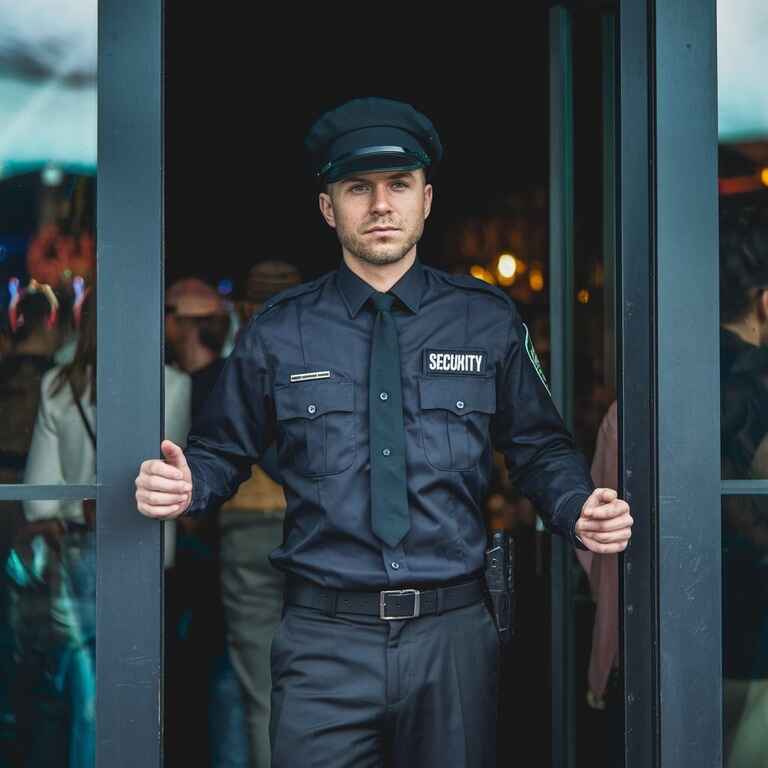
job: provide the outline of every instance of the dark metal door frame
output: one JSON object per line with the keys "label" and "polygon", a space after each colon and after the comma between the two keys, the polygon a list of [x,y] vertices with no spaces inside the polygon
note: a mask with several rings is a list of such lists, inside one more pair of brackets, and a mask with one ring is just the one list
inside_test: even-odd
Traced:
{"label": "dark metal door frame", "polygon": [[[567,426],[573,428],[573,376],[574,210],[574,140],[572,30],[571,11],[561,6],[555,6],[549,12],[550,181],[549,185],[550,303],[550,375],[553,398]],[[571,556],[569,543],[558,537],[550,537],[550,637],[551,659],[551,765],[565,768],[574,764],[574,625],[571,574]]]}
{"label": "dark metal door frame", "polygon": [[163,169],[162,0],[101,0],[99,7],[97,233],[98,263],[97,482],[97,768],[159,768],[162,763],[162,526],[137,514],[133,482],[142,459],[159,454],[162,421]]}
{"label": "dark metal door frame", "polygon": [[[625,688],[625,767],[630,768],[685,768],[722,764],[721,700],[721,642],[719,364],[717,265],[717,149],[715,0],[620,0],[616,36],[616,225],[620,492],[631,504],[636,522],[632,545],[622,560],[622,658]],[[567,420],[570,416],[567,377],[572,345],[567,328],[572,228],[572,103],[569,99],[569,9],[559,5],[550,13],[551,140],[552,391]],[[568,669],[569,605],[565,548],[555,543],[552,562],[553,766],[572,766],[573,720],[570,709],[572,670]],[[723,493],[755,490],[724,484]]]}
{"label": "dark metal door frame", "polygon": [[621,0],[619,30],[619,217],[621,357],[620,441],[622,489],[635,510],[636,534],[624,561],[623,600],[626,722],[625,763],[628,768],[718,766],[722,759],[720,444],[719,399],[716,22],[714,0]]}
{"label": "dark metal door frame", "polygon": [[[619,260],[618,303],[620,382],[621,491],[633,505],[638,526],[623,568],[624,666],[626,681],[626,765],[630,768],[716,766],[721,760],[720,701],[720,507],[717,301],[715,0],[621,0],[618,27],[617,237]],[[137,515],[133,499],[133,479],[141,459],[158,453],[162,418],[163,173],[162,4],[160,0],[101,0],[99,11],[98,306],[99,315],[98,422],[97,766],[159,768],[162,762],[162,527]],[[558,7],[553,45],[552,97],[567,109],[552,114],[553,134],[560,138],[552,170],[568,171],[567,77],[561,67],[568,54],[566,10]],[[553,384],[568,417],[567,390],[562,389],[567,370],[567,272],[559,272],[560,319],[553,323]],[[553,757],[568,755],[567,734],[574,724],[563,701],[570,698],[562,671],[553,685]],[[570,252],[567,186],[553,189],[553,251],[561,259]],[[93,488],[7,488],[5,498],[88,496]],[[554,557],[555,568],[564,580],[563,558]],[[562,643],[564,624],[554,633],[553,643]],[[565,172],[552,182],[570,184]]]}

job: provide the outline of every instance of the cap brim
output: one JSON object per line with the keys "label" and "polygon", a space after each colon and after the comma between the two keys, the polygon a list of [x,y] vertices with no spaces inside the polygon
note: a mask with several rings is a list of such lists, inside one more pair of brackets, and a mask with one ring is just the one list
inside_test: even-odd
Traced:
{"label": "cap brim", "polygon": [[325,183],[333,183],[358,173],[365,173],[389,171],[409,171],[425,167],[422,159],[414,154],[400,152],[379,154],[347,158],[336,161],[322,178]]}

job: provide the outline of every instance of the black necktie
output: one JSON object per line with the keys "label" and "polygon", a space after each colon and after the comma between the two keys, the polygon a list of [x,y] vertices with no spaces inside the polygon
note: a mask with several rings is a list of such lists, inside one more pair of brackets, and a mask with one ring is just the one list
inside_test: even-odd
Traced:
{"label": "black necktie", "polygon": [[376,292],[372,296],[372,302],[377,312],[372,333],[369,387],[369,414],[372,528],[377,537],[391,547],[395,547],[408,532],[410,525],[406,480],[405,445],[401,384],[401,369],[397,330],[392,313],[393,295]]}

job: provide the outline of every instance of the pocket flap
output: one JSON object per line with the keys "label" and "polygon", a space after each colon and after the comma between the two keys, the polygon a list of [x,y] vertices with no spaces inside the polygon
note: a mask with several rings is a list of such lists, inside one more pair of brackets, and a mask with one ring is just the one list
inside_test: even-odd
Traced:
{"label": "pocket flap", "polygon": [[354,395],[353,382],[327,381],[320,380],[297,383],[277,388],[275,394],[277,420],[286,420],[298,418],[313,419],[330,412],[354,412]]}
{"label": "pocket flap", "polygon": [[420,403],[422,410],[440,409],[450,411],[459,416],[474,412],[493,414],[496,410],[495,378],[489,378],[447,376],[423,378],[419,379]]}

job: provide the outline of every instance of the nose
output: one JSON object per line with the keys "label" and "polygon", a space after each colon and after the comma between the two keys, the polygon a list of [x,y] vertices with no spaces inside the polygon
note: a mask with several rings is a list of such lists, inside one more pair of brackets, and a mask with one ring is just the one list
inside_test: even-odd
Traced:
{"label": "nose", "polygon": [[387,187],[387,183],[381,183],[374,186],[373,197],[371,203],[372,211],[380,215],[388,213],[391,209],[391,205],[389,199]]}

